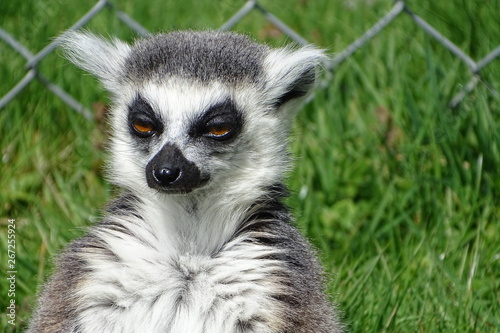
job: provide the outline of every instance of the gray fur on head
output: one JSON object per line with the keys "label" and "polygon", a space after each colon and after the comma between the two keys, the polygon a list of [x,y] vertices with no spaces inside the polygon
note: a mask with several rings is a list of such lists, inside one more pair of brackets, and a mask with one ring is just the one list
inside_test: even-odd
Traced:
{"label": "gray fur on head", "polygon": [[[99,78],[106,89],[112,92],[121,92],[120,88],[127,83],[136,83],[152,80],[156,82],[163,82],[176,77],[196,79],[202,82],[217,81],[233,84],[248,83],[260,83],[269,93],[284,94],[294,88],[293,84],[301,84],[294,93],[300,93],[295,97],[301,97],[313,87],[317,68],[326,58],[322,51],[309,46],[298,49],[289,48],[275,49],[254,42],[247,37],[236,33],[211,31],[179,31],[166,34],[160,34],[139,40],[132,46],[116,39],[109,41],[89,33],[68,32],[60,37],[69,59],[77,65]],[[278,99],[282,96],[268,96]]]}
{"label": "gray fur on head", "polygon": [[317,68],[325,57],[323,52],[312,47],[275,49],[255,43],[248,38],[234,33],[188,31],[152,36],[130,45],[117,40],[109,41],[88,33],[67,33],[61,39],[70,60],[96,76],[113,95],[113,105],[110,112],[111,131],[109,179],[123,191],[108,206],[102,219],[83,237],[70,243],[58,259],[55,273],[43,290],[28,332],[53,332],[93,333],[97,332],[246,333],[334,333],[342,330],[334,310],[323,291],[322,271],[309,244],[293,225],[293,218],[283,200],[288,193],[283,181],[290,164],[286,138],[295,112],[314,85]]}
{"label": "gray fur on head", "polygon": [[253,42],[245,36],[233,33],[215,32],[201,32],[195,33],[187,31],[180,31],[167,34],[159,34],[137,42],[127,58],[125,65],[125,76],[132,81],[152,79],[160,81],[173,76],[192,78],[204,82],[214,81],[227,82],[234,84],[241,81],[256,82],[262,77],[262,60],[269,51],[267,47]]}

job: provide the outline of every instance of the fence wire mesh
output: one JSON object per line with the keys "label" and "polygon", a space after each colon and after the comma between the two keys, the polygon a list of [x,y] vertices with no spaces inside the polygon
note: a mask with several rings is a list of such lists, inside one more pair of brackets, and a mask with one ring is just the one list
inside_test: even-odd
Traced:
{"label": "fence wire mesh", "polygon": [[[390,24],[403,14],[410,17],[414,23],[437,41],[465,64],[469,69],[471,78],[464,88],[453,97],[448,105],[452,108],[457,107],[469,93],[474,90],[478,83],[484,81],[481,77],[481,70],[500,56],[500,44],[480,60],[475,61],[430,24],[416,14],[404,0],[395,0],[392,8],[362,35],[337,54],[324,65],[328,72],[320,86],[326,86],[332,78],[336,68],[344,62],[359,49],[364,46]],[[86,118],[91,119],[92,113],[63,89],[49,80],[38,71],[37,65],[58,47],[59,41],[55,39],[38,53],[34,54],[6,31],[0,27],[0,39],[11,47],[19,54],[26,59],[25,76],[6,94],[0,100],[0,109],[4,108],[12,100],[33,80],[37,80],[74,110],[80,113]],[[270,23],[291,39],[300,45],[305,45],[310,43],[264,7],[256,0],[247,0],[238,11],[221,26],[220,30],[230,30],[247,15],[253,11],[259,12]],[[111,0],[100,0],[72,26],[67,30],[71,31],[80,29],[103,10],[110,10],[125,24],[142,36],[146,36],[151,33],[139,23],[117,7]],[[486,82],[486,86],[494,97],[500,98],[500,93]]]}

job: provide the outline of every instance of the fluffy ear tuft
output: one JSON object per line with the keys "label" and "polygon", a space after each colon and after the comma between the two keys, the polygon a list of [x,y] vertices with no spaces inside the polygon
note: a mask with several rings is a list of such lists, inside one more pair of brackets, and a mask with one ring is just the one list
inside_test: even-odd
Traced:
{"label": "fluffy ear tuft", "polygon": [[119,78],[126,58],[130,51],[129,45],[116,39],[112,41],[105,40],[105,39],[88,32],[80,32],[68,31],[58,38],[65,52],[67,58],[76,65],[97,77],[102,83],[106,89],[112,92],[116,92],[119,88]]}
{"label": "fluffy ear tuft", "polygon": [[317,70],[321,63],[328,58],[323,51],[310,46],[307,46],[297,50],[293,50],[289,48],[277,49],[271,51],[266,57],[264,66],[267,77],[266,91],[275,108],[279,108],[291,101],[300,99],[304,97],[311,91],[315,84],[317,74]]}

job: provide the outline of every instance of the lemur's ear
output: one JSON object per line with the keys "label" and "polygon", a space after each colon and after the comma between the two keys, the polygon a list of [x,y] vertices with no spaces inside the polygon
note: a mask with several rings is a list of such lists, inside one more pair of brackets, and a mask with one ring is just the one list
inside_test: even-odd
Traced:
{"label": "lemur's ear", "polygon": [[97,77],[102,83],[107,90],[113,92],[119,88],[119,78],[126,58],[130,51],[129,45],[116,39],[111,42],[88,32],[67,32],[58,38],[65,51],[66,57],[77,66],[87,71]]}
{"label": "lemur's ear", "polygon": [[301,100],[311,91],[315,84],[318,68],[327,57],[322,50],[317,49],[311,46],[307,46],[297,50],[286,48],[273,50],[266,56],[264,64],[264,69],[267,76],[266,93],[275,108],[279,108],[291,101]]}

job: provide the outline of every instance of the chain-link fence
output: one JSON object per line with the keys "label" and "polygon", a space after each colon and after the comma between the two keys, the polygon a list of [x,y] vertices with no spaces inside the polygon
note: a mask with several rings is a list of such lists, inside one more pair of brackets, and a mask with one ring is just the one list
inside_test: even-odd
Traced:
{"label": "chain-link fence", "polygon": [[[407,3],[402,0],[396,0],[391,9],[361,36],[325,64],[327,74],[323,86],[327,85],[335,69],[353,54],[357,50],[365,45],[388,25],[402,15],[408,15],[418,26],[435,39],[445,48],[466,64],[470,71],[471,78],[461,91],[452,98],[449,105],[454,108],[472,91],[481,80],[481,70],[495,59],[500,57],[500,45],[478,61],[474,60],[431,25],[414,13]],[[93,114],[60,87],[50,81],[37,70],[37,66],[43,59],[57,48],[58,40],[56,39],[36,54],[32,53],[12,36],[0,27],[0,38],[26,59],[26,74],[7,94],[0,99],[0,109],[4,107],[33,80],[38,80],[72,108],[90,120]],[[310,43],[294,31],[255,0],[247,0],[243,6],[225,23],[219,28],[223,30],[229,30],[252,11],[258,11],[264,16],[266,20],[298,44],[305,45]],[[150,32],[125,13],[121,11],[109,0],[99,0],[94,7],[72,26],[67,30],[78,30],[103,10],[111,10],[124,23],[140,35],[145,36]],[[500,99],[500,93],[489,84],[485,82],[492,95]]]}

